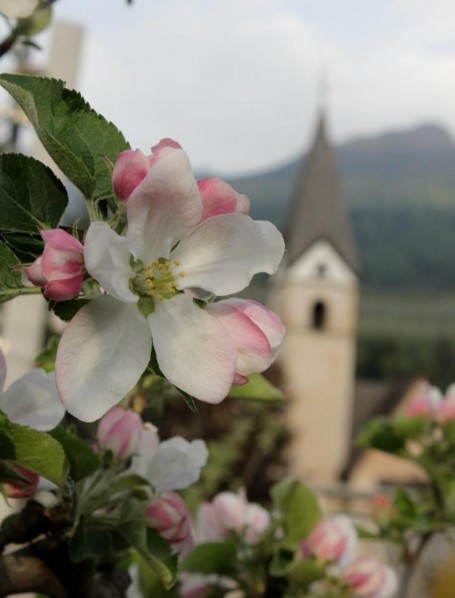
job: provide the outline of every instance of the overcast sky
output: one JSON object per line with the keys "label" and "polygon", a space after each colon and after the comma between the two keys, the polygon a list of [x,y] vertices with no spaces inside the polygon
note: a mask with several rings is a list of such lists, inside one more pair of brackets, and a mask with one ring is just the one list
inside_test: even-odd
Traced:
{"label": "overcast sky", "polygon": [[56,18],[81,22],[86,30],[78,87],[92,106],[120,127],[132,145],[146,151],[162,137],[173,137],[185,147],[195,167],[222,174],[254,171],[277,165],[303,151],[310,141],[318,105],[321,78],[327,82],[326,100],[330,132],[335,141],[411,126],[423,122],[439,122],[455,133],[455,2],[451,0],[136,0],[128,7],[125,0],[59,0],[55,6]]}

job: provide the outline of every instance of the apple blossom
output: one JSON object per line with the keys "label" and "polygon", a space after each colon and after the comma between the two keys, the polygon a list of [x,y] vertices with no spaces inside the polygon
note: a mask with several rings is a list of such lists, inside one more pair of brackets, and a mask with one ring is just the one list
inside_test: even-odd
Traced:
{"label": "apple blossom", "polygon": [[397,577],[394,571],[388,566],[382,564],[374,558],[368,557],[361,557],[356,560],[343,571],[341,575],[341,580],[348,586],[352,593],[354,598],[391,598],[395,595],[398,585]]}
{"label": "apple blossom", "polygon": [[97,434],[97,438],[99,446],[106,450],[110,450],[117,458],[122,459],[129,457],[135,453],[138,448],[143,426],[142,420],[140,416],[132,411],[123,409],[119,407],[113,407],[103,416],[98,425]]}
{"label": "apple blossom", "polygon": [[64,301],[77,296],[80,292],[84,276],[83,251],[83,245],[74,237],[62,229],[40,230],[45,244],[43,254],[34,261],[32,265],[25,269],[26,275],[33,284],[44,288],[44,294],[47,298],[57,301]]}
{"label": "apple blossom", "polygon": [[147,422],[143,426],[132,461],[130,469],[139,475],[147,479],[148,477],[148,470],[149,464],[158,449],[160,442],[158,430],[152,423]]}
{"label": "apple blossom", "polygon": [[451,384],[448,388],[439,406],[438,417],[441,423],[444,424],[454,419],[455,419],[455,384]]}
{"label": "apple blossom", "polygon": [[40,477],[38,474],[22,466],[15,464],[10,464],[11,469],[23,478],[22,481],[9,482],[3,484],[4,491],[9,498],[31,498],[36,494]]}
{"label": "apple blossom", "polygon": [[34,12],[38,5],[39,0],[0,0],[0,10],[3,14],[9,18],[22,18],[30,16]]}
{"label": "apple blossom", "polygon": [[184,555],[192,549],[194,542],[192,527],[190,515],[187,506],[180,496],[172,492],[164,494],[147,506],[145,512],[147,523],[148,526],[158,531],[161,536],[179,552]]}
{"label": "apple blossom", "polygon": [[279,317],[271,310],[256,301],[251,300],[234,298],[221,301],[207,305],[207,312],[217,317],[236,346],[237,352],[236,371],[234,383],[239,384],[247,382],[247,376],[252,373],[260,373],[269,367],[275,358],[278,349],[285,333],[285,328]]}
{"label": "apple blossom", "polygon": [[240,490],[237,494],[227,491],[219,493],[210,503],[206,502],[201,505],[198,515],[198,534],[201,540],[206,542],[222,540],[232,532],[243,534],[246,542],[252,544],[256,543],[270,525],[270,514],[256,503],[248,503],[244,490]]}
{"label": "apple blossom", "polygon": [[422,416],[434,417],[438,413],[442,399],[442,395],[438,388],[432,386],[426,382],[422,382],[419,386],[418,390],[411,398],[405,409],[405,415],[409,417]]}
{"label": "apple blossom", "polygon": [[5,392],[3,388],[6,377],[6,365],[3,353],[0,349],[0,408],[13,423],[24,425],[42,431],[49,431],[58,425],[65,413],[65,409],[58,395],[55,380],[54,372],[47,373],[41,369],[33,369],[14,382]]}
{"label": "apple blossom", "polygon": [[217,295],[229,295],[243,289],[257,272],[274,273],[285,251],[282,236],[272,223],[253,220],[244,214],[226,213],[201,221],[204,206],[187,157],[177,142],[162,140],[152,151],[147,172],[128,197],[126,204],[128,226],[126,237],[119,236],[105,222],[92,222],[83,245],[86,269],[101,285],[106,294],[84,306],[69,323],[61,339],[56,360],[56,373],[59,392],[68,411],[85,422],[97,419],[118,402],[137,382],[149,363],[152,343],[161,372],[173,385],[200,400],[216,404],[224,399],[235,379],[240,340],[234,341],[220,321],[193,299],[191,289],[201,289]]}
{"label": "apple blossom", "polygon": [[328,519],[323,519],[317,523],[305,541],[301,544],[301,555],[305,557],[312,556],[322,561],[336,563],[341,566],[345,566],[354,559],[357,542],[357,535],[354,527],[351,521],[347,516],[341,515]]}

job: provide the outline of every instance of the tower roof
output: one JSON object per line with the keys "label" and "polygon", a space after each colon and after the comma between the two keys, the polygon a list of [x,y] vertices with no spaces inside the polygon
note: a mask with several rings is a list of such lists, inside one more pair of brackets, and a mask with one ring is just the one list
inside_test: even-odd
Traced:
{"label": "tower roof", "polygon": [[357,272],[359,268],[356,250],[342,194],[338,171],[333,150],[327,139],[325,128],[324,115],[321,113],[313,146],[308,155],[304,158],[302,167],[299,174],[288,217],[285,235],[287,244],[289,263],[293,262],[312,245],[317,241],[324,240],[328,241],[347,263],[353,271]]}

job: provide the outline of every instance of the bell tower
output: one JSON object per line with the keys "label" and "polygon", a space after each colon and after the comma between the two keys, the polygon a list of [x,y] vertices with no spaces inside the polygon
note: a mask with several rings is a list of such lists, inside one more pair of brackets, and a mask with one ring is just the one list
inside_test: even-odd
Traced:
{"label": "bell tower", "polygon": [[358,290],[358,265],[356,252],[342,195],[334,153],[327,139],[324,115],[320,114],[313,144],[302,165],[287,221],[285,236],[287,244],[287,259],[274,291],[274,303],[287,328],[287,334],[280,352],[280,362],[289,403],[287,413],[287,420],[291,438],[288,456],[291,473],[307,480],[328,483],[338,480],[348,454],[354,383]]}

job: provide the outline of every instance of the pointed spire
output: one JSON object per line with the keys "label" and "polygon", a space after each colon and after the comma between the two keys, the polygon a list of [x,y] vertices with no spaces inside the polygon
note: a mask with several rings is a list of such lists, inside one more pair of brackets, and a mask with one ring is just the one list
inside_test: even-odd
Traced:
{"label": "pointed spire", "polygon": [[289,263],[293,262],[314,243],[320,240],[327,240],[347,263],[353,271],[357,272],[359,268],[357,254],[342,194],[334,153],[327,139],[325,128],[325,122],[324,111],[320,111],[315,139],[312,148],[304,158],[288,216],[285,238],[286,236]]}

